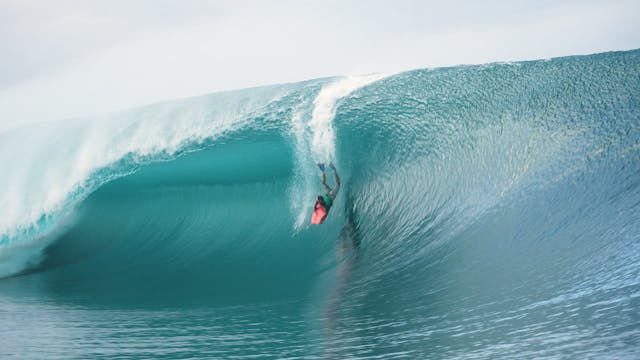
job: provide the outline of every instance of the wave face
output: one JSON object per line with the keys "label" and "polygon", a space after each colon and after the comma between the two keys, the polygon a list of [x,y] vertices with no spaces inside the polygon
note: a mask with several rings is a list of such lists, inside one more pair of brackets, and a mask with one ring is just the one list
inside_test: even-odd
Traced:
{"label": "wave face", "polygon": [[[419,70],[399,74],[326,79],[216,94],[148,106],[95,119],[30,126],[0,135],[0,199],[0,305],[0,322],[13,324],[0,332],[0,355],[22,357],[34,350],[40,358],[113,356],[138,357],[406,358],[639,357],[640,328],[640,50],[538,61]],[[326,223],[318,227],[309,224],[314,199],[322,188],[315,162],[334,162],[344,183]]]}

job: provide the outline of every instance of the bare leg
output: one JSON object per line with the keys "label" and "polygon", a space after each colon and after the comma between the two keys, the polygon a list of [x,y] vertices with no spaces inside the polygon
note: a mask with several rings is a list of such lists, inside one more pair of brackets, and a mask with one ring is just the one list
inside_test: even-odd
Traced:
{"label": "bare leg", "polygon": [[324,188],[327,193],[331,193],[332,189],[326,184],[326,173],[324,172],[322,172],[322,184]]}
{"label": "bare leg", "polygon": [[335,167],[331,162],[330,165],[330,166],[334,173],[335,178],[336,186],[330,193],[330,195],[332,198],[334,200],[340,188],[341,182],[339,176]]}

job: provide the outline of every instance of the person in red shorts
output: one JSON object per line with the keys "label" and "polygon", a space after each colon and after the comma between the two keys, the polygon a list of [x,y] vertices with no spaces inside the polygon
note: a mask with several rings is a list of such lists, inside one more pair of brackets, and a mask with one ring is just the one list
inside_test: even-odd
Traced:
{"label": "person in red shorts", "polygon": [[322,172],[322,184],[325,190],[325,194],[318,195],[314,207],[314,211],[311,220],[312,224],[322,224],[327,218],[329,211],[333,204],[333,202],[340,188],[340,179],[334,165],[330,162],[329,167],[333,170],[335,178],[336,185],[334,189],[330,188],[326,183],[326,178],[325,165],[319,162],[318,166]]}

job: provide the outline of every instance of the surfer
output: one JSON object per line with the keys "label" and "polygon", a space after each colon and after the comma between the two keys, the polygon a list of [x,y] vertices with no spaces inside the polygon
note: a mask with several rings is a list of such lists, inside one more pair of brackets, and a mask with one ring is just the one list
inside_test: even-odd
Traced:
{"label": "surfer", "polygon": [[312,224],[320,224],[324,222],[328,215],[328,213],[340,188],[340,179],[333,163],[329,163],[329,167],[333,170],[335,178],[336,185],[334,189],[330,188],[326,183],[326,178],[325,165],[319,162],[318,166],[322,172],[322,184],[325,191],[325,195],[318,195],[314,207],[314,211],[311,220]]}

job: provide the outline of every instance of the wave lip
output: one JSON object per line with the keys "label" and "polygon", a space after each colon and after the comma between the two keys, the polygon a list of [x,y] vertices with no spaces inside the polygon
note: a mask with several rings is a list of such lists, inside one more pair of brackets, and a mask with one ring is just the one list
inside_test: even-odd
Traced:
{"label": "wave lip", "polygon": [[[71,215],[73,207],[96,189],[114,179],[131,173],[141,166],[152,161],[171,159],[190,148],[214,141],[219,136],[240,129],[262,114],[269,105],[284,97],[300,85],[289,84],[222,93],[162,103],[116,113],[97,118],[71,120],[20,128],[0,135],[0,167],[4,175],[0,178],[0,258],[11,259],[14,265],[7,266],[7,260],[0,269],[0,277],[17,273],[36,261],[27,261],[23,267],[14,260],[32,249],[35,260],[53,237],[50,233]],[[14,149],[25,149],[17,154]]]}

